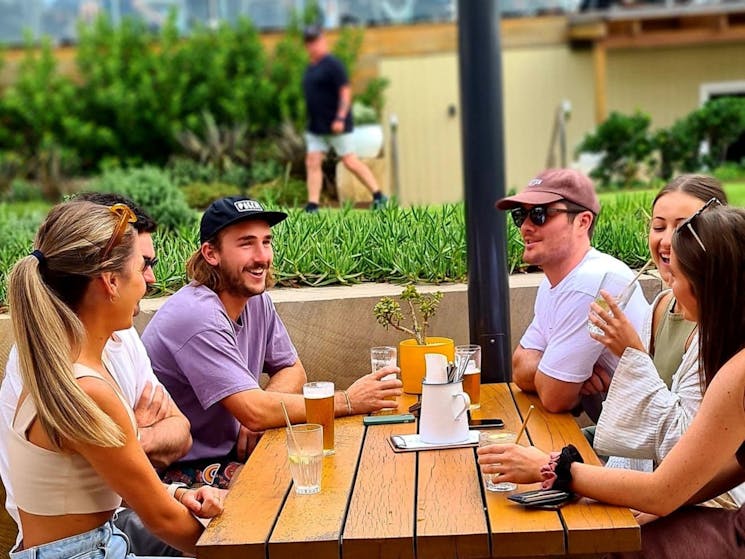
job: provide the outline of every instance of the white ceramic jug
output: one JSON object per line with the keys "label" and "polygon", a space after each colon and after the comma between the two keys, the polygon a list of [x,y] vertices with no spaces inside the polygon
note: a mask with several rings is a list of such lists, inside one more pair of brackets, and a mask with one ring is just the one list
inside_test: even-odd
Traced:
{"label": "white ceramic jug", "polygon": [[470,405],[470,397],[463,391],[462,382],[435,384],[424,381],[422,388],[419,433],[421,441],[430,444],[446,444],[464,442],[469,438],[469,428],[467,411]]}

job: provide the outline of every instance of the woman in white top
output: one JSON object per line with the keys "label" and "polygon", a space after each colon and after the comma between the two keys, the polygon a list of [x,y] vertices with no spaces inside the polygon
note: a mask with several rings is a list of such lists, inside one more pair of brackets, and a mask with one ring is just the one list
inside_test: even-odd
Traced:
{"label": "woman in white top", "polygon": [[[15,559],[76,556],[104,549],[107,557],[118,558],[129,555],[128,542],[110,520],[122,497],[137,512],[150,531],[174,547],[192,555],[203,526],[182,503],[169,494],[149,462],[138,440],[131,408],[127,406],[103,360],[103,347],[113,332],[131,327],[135,307],[145,291],[144,260],[131,224],[136,218],[128,207],[119,203],[110,208],[87,202],[73,201],[53,207],[38,231],[32,254],[17,261],[9,280],[9,302],[24,389],[20,397],[10,437],[10,469],[24,535],[21,546],[10,555]],[[221,509],[220,496],[214,495],[201,503],[206,517]]]}
{"label": "woman in white top", "polygon": [[[608,391],[592,445],[599,454],[611,456],[608,464],[649,471],[658,464],[677,442],[688,427],[702,400],[704,385],[702,381],[698,351],[698,332],[695,323],[685,319],[672,291],[668,289],[658,295],[642,328],[641,337],[621,313],[602,326],[605,336],[592,336],[621,359],[611,379],[603,370],[598,373],[602,388]],[[656,196],[653,202],[649,236],[650,253],[664,283],[670,285],[670,258],[673,235],[678,225],[714,197],[724,205],[728,201],[719,182],[714,178],[702,175],[681,175],[665,186]],[[738,488],[717,500],[716,504],[730,508],[740,506],[745,496],[743,489]]]}

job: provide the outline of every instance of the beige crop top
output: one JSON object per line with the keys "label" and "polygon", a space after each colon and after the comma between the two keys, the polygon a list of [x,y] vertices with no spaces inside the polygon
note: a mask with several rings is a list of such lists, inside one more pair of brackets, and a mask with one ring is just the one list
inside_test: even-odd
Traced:
{"label": "beige crop top", "polygon": [[[28,513],[45,516],[94,513],[115,509],[121,504],[121,497],[113,491],[86,460],[80,454],[69,454],[47,450],[27,441],[26,433],[36,417],[36,409],[31,397],[26,397],[19,407],[8,440],[10,478],[18,507]],[[76,363],[72,367],[76,378],[95,377],[107,382],[97,371]],[[118,389],[113,388],[127,410],[134,426],[136,422],[131,408],[123,398]]]}

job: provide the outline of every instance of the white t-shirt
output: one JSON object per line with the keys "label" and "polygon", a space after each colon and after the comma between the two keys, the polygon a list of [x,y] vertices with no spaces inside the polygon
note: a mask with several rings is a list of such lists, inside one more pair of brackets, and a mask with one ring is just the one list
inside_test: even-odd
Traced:
{"label": "white t-shirt", "polygon": [[[110,372],[118,384],[126,401],[133,409],[148,381],[154,386],[162,386],[153,372],[149,358],[136,330],[133,327],[127,330],[117,331],[105,346],[104,352]],[[9,484],[8,448],[6,438],[14,418],[19,397],[22,391],[22,383],[19,367],[17,349],[15,344],[11,349],[0,389],[0,475],[6,490],[6,509],[19,527],[18,543],[22,538],[20,522],[12,488]]]}
{"label": "white t-shirt", "polygon": [[[543,352],[538,368],[546,375],[561,381],[576,383],[584,382],[591,376],[594,364],[598,363],[612,375],[619,359],[601,344],[591,338],[587,327],[590,308],[605,273],[610,272],[632,281],[634,275],[630,268],[616,258],[591,248],[581,262],[560,282],[552,287],[546,277],[540,284],[535,301],[534,318],[520,341],[522,347]],[[631,323],[640,332],[649,305],[638,283],[636,288],[624,311]],[[590,417],[597,418],[600,411],[598,398],[583,398],[583,406]]]}

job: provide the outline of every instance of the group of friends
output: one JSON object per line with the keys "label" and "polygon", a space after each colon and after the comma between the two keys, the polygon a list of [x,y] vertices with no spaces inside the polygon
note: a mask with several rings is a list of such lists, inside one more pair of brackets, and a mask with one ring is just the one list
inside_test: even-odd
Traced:
{"label": "group of friends", "polygon": [[[662,280],[669,286],[649,306],[639,287],[622,310],[612,294],[601,290],[605,306],[594,301],[604,274],[613,273],[632,281],[634,275],[623,263],[589,246],[600,208],[591,180],[575,170],[549,170],[534,178],[520,194],[497,201],[497,208],[510,211],[524,241],[524,262],[541,267],[545,275],[536,295],[534,318],[513,354],[513,381],[523,390],[536,393],[547,411],[583,411],[597,423],[587,434],[598,454],[606,457],[605,468],[586,465],[576,448],[548,449],[503,444],[477,450],[482,471],[516,483],[542,482],[545,488],[559,488],[594,499],[635,509],[642,528],[642,551],[618,557],[724,559],[745,556],[745,412],[745,296],[741,287],[745,278],[745,210],[728,206],[726,195],[715,178],[699,175],[682,175],[669,182],[653,199],[648,248]],[[597,327],[596,334],[588,331],[588,322]]]}
{"label": "group of friends", "polygon": [[[7,491],[6,507],[20,528],[13,559],[85,556],[105,550],[106,557],[192,555],[205,520],[220,513],[228,487],[264,430],[284,425],[281,401],[294,424],[306,420],[302,389],[307,373],[266,290],[272,283],[272,227],[287,217],[283,212],[266,210],[256,201],[240,196],[217,200],[202,215],[199,246],[186,264],[190,282],[165,302],[139,336],[132,323],[147,285],[155,281],[154,221],[130,200],[110,194],[84,194],[54,207],[38,230],[31,253],[17,262],[10,276],[8,294],[15,340],[0,391],[0,472]],[[685,174],[663,188],[653,202],[649,239],[650,252],[663,280],[672,288],[659,294],[650,307],[639,288],[622,310],[606,292],[607,311],[593,302],[604,273],[611,272],[630,280],[635,276],[624,263],[590,246],[600,206],[591,180],[573,169],[551,169],[534,178],[521,193],[498,201],[497,208],[510,211],[524,241],[524,262],[540,267],[546,275],[536,296],[535,315],[513,356],[513,380],[525,391],[536,392],[549,412],[583,411],[597,423],[592,441],[611,467],[585,466],[575,448],[545,449],[515,445],[486,446],[477,452],[482,471],[519,483],[538,482],[639,511],[644,557],[742,557],[745,550],[745,510],[739,484],[745,481],[745,311],[745,210],[730,207],[720,186],[713,178]],[[388,366],[335,393],[335,415],[366,414],[395,406],[402,387],[399,379],[382,380],[399,369]],[[588,320],[600,328],[601,335],[588,332]]]}

